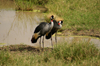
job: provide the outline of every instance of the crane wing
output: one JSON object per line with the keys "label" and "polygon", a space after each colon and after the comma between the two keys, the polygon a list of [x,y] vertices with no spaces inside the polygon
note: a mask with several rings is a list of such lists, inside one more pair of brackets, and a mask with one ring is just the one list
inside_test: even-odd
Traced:
{"label": "crane wing", "polygon": [[43,30],[43,27],[48,23],[44,22],[41,22],[35,29],[34,33],[35,33],[39,32],[42,28]]}

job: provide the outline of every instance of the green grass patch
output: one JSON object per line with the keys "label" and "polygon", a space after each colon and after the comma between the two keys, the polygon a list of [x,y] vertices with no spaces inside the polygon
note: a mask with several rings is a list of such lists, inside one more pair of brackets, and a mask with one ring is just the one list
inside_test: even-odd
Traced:
{"label": "green grass patch", "polygon": [[77,0],[73,1],[74,0],[52,0],[45,6],[51,11],[49,12],[53,12],[59,16],[63,18],[64,18],[64,22],[62,30],[63,29],[72,29],[70,30],[76,29],[81,27],[82,28],[77,30],[79,30],[83,29],[84,30],[88,30],[92,29],[100,31],[99,28],[100,30],[100,1],[98,0],[87,0],[83,1],[85,0],[79,0],[81,1]]}
{"label": "green grass patch", "polygon": [[[0,48],[0,65],[3,66],[33,66],[31,65],[37,66],[35,65],[40,66],[47,66],[45,65],[52,66],[50,65],[57,66],[66,66],[64,65],[73,66],[71,65],[77,66],[81,66],[79,65],[83,66],[86,65],[84,66],[92,65],[90,66],[95,66],[95,63],[98,66],[100,65],[99,62],[100,64],[100,54],[99,49],[96,48],[93,44],[86,42],[81,42],[77,43],[70,43],[72,44],[65,43],[59,44],[57,48],[56,46],[53,50],[49,48],[45,48],[45,50],[40,52],[39,50],[37,51],[35,50],[39,48],[35,48],[31,46],[21,45],[16,45],[5,47]],[[15,49],[17,50],[14,50]]]}

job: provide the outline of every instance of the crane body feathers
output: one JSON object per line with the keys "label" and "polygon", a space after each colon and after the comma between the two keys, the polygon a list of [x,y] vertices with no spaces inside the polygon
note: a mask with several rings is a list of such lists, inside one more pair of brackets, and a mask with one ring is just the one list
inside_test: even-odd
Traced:
{"label": "crane body feathers", "polygon": [[33,34],[31,41],[32,43],[36,43],[39,37],[44,36],[47,32],[51,32],[50,31],[53,27],[53,22],[48,23],[44,22],[41,22],[36,28],[34,32],[34,36]]}

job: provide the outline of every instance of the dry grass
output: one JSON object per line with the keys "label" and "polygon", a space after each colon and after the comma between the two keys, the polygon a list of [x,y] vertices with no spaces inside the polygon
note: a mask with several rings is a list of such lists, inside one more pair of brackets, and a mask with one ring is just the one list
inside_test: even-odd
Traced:
{"label": "dry grass", "polygon": [[3,66],[48,66],[46,65],[50,66],[52,65],[55,66],[66,66],[64,65],[71,66],[85,66],[83,65],[87,66],[91,65],[92,66],[96,66],[94,65],[99,66],[100,64],[99,65],[100,61],[100,53],[98,49],[93,45],[89,43],[85,42],[80,42],[78,43],[74,43],[70,44],[64,43],[58,45],[58,47],[55,47],[53,50],[48,48],[45,48],[44,51],[39,51],[39,49],[31,46],[21,45],[14,45],[5,47],[1,47],[0,50],[0,65]]}

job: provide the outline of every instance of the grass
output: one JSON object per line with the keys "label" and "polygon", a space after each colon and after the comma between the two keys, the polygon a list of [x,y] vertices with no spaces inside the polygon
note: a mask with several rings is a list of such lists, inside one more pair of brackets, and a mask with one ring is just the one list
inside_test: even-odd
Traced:
{"label": "grass", "polygon": [[64,30],[67,29],[72,30],[79,31],[83,30],[81,31],[88,30],[98,30],[100,33],[100,0],[79,0],[81,1],[77,0],[73,1],[74,0],[51,0],[47,5],[46,3],[46,7],[50,10],[48,11],[53,12],[55,13],[59,16],[63,18],[64,18],[64,22],[62,30],[63,28]]}
{"label": "grass", "polygon": [[99,66],[100,60],[99,61],[100,57],[100,53],[98,49],[92,44],[87,42],[80,42],[78,43],[70,43],[72,44],[65,43],[59,44],[57,48],[56,46],[52,51],[50,48],[45,48],[45,51],[41,51],[41,52],[37,49],[39,48],[35,48],[31,46],[21,45],[15,45],[3,47],[0,48],[0,66],[48,66],[46,65],[51,66],[51,65],[54,66],[74,66],[72,65],[77,66],[85,66],[83,65],[88,66],[88,65],[95,66]]}

